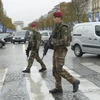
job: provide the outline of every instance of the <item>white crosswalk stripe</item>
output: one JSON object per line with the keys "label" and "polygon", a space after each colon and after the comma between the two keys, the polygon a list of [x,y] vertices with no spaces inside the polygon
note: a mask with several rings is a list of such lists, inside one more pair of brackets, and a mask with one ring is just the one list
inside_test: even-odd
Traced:
{"label": "white crosswalk stripe", "polygon": [[81,83],[79,87],[79,90],[87,97],[91,100],[100,100],[100,88],[91,82],[86,79],[81,77],[80,75],[66,67],[65,65],[64,67],[71,75],[75,76],[75,78],[79,79]]}
{"label": "white crosswalk stripe", "polygon": [[2,88],[5,78],[7,72],[7,68],[5,69],[0,69],[0,93],[2,89]]}
{"label": "white crosswalk stripe", "polygon": [[93,63],[80,63],[83,65],[88,68],[97,72],[100,73],[100,66],[97,65]]}
{"label": "white crosswalk stripe", "polygon": [[31,73],[30,74],[26,74],[27,89],[30,97],[30,100],[55,100],[51,94],[50,94],[48,89],[43,79],[35,66],[32,66],[31,71]]}

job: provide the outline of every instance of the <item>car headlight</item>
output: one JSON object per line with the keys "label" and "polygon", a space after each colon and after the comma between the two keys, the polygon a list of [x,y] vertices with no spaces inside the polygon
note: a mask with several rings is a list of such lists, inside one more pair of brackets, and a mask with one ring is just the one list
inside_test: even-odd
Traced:
{"label": "car headlight", "polygon": [[15,39],[14,36],[13,39]]}
{"label": "car headlight", "polygon": [[23,37],[20,39],[25,39]]}
{"label": "car headlight", "polygon": [[2,39],[1,40],[5,42],[4,38]]}

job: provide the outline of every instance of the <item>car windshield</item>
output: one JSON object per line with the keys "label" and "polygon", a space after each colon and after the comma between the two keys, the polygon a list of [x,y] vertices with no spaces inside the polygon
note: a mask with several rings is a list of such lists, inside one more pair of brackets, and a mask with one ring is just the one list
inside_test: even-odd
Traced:
{"label": "car windshield", "polygon": [[52,31],[43,31],[45,32],[41,32],[42,36],[47,36],[52,34]]}
{"label": "car windshield", "polygon": [[25,36],[25,31],[19,31],[15,33],[15,36]]}
{"label": "car windshield", "polygon": [[42,32],[42,36],[48,36],[48,32]]}
{"label": "car windshield", "polygon": [[1,35],[0,33],[0,38],[4,38],[10,34],[7,33],[2,33]]}
{"label": "car windshield", "polygon": [[52,31],[50,31],[49,34],[52,35]]}

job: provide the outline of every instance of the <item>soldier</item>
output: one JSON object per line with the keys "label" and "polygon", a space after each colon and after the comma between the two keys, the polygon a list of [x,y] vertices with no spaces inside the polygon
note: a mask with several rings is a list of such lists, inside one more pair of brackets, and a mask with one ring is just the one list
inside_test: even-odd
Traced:
{"label": "soldier", "polygon": [[37,30],[36,26],[38,26],[34,23],[30,25],[31,29],[33,32],[33,34],[30,41],[31,43],[31,51],[30,56],[28,60],[28,64],[26,69],[23,71],[22,72],[26,73],[30,73],[30,69],[33,63],[34,59],[34,58],[40,63],[42,68],[38,71],[41,72],[42,72],[46,70],[46,67],[42,60],[40,59],[39,54],[39,48],[41,41],[41,35]]}
{"label": "soldier", "polygon": [[71,75],[70,74],[69,72],[64,69],[63,68],[64,63],[65,61],[65,57],[68,50],[66,46],[68,42],[68,34],[69,36],[68,30],[68,26],[63,23],[62,20],[62,13],[60,12],[54,12],[53,15],[53,20],[55,24],[55,26],[53,32],[56,32],[57,34],[52,40],[51,44],[54,46],[53,61],[53,75],[55,78],[55,88],[49,91],[51,93],[61,93],[63,92],[61,80],[61,77],[65,78],[66,80],[72,84],[73,88],[73,93],[77,92],[77,91],[79,87],[80,81],[76,79]]}

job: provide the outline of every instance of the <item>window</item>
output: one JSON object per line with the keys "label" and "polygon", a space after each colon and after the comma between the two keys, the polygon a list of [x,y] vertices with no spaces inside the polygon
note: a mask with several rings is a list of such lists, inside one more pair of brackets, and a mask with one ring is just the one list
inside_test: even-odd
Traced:
{"label": "window", "polygon": [[50,35],[52,35],[52,32],[49,32]]}
{"label": "window", "polygon": [[42,35],[43,36],[48,36],[48,33],[47,32],[43,32]]}
{"label": "window", "polygon": [[100,36],[100,26],[96,25],[95,28],[95,32],[97,36]]}

